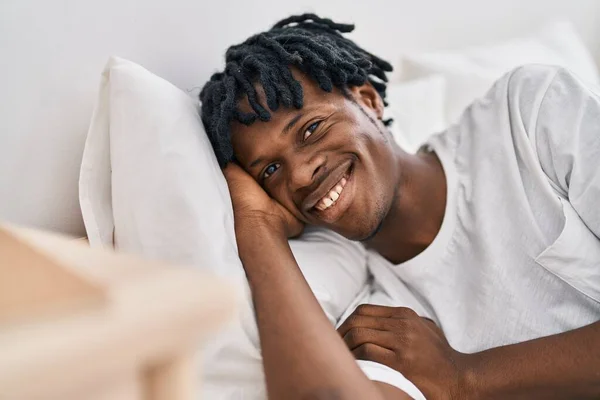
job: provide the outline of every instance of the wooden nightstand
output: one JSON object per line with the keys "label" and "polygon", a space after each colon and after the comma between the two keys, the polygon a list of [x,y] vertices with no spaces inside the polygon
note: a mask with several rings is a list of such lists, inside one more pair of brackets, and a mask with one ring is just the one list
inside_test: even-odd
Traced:
{"label": "wooden nightstand", "polygon": [[198,345],[233,316],[235,297],[232,287],[221,280],[190,268],[176,267],[90,248],[84,243],[41,232],[0,225],[0,399],[123,400],[127,399],[178,400],[197,398],[194,358]]}

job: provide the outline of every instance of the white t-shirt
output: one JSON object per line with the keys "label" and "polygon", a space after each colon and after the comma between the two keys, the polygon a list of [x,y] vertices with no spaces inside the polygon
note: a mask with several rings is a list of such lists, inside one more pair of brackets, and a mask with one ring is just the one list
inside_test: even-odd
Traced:
{"label": "white t-shirt", "polygon": [[[415,258],[398,265],[393,265],[374,252],[369,252],[369,265],[377,285],[389,298],[381,304],[411,307],[421,315],[433,319],[443,330],[451,346],[458,351],[469,353],[571,330],[600,320],[600,96],[567,71],[557,67],[532,65],[519,68],[500,79],[484,98],[471,105],[457,124],[430,139],[427,146],[440,157],[448,183],[446,211],[440,231],[430,246]],[[369,377],[403,388],[407,380],[390,369],[361,362],[361,367]]]}

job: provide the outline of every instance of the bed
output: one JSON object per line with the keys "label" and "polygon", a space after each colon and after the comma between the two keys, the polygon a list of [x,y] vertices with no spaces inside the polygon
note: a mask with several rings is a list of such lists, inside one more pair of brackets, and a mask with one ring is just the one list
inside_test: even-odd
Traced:
{"label": "bed", "polygon": [[[413,152],[427,136],[453,122],[472,99],[482,94],[496,78],[517,65],[533,62],[565,65],[594,85],[599,82],[597,65],[600,60],[600,3],[593,0],[482,3],[472,0],[427,3],[374,1],[366,10],[358,3],[334,0],[321,4],[312,0],[291,5],[269,0],[256,2],[224,1],[217,5],[186,0],[171,1],[167,9],[162,2],[132,0],[79,3],[68,0],[50,4],[37,0],[3,2],[0,14],[5,63],[0,64],[3,79],[0,148],[0,220],[79,237],[88,236],[92,246],[206,268],[235,282],[243,294],[238,321],[221,333],[207,349],[205,361],[205,399],[264,398],[258,341],[241,267],[235,255],[235,241],[230,234],[207,236],[206,224],[231,232],[232,221],[224,208],[206,216],[198,226],[185,224],[187,231],[164,229],[165,221],[186,220],[186,212],[173,219],[173,210],[193,209],[193,199],[207,194],[190,191],[185,179],[155,179],[161,170],[189,171],[175,176],[213,179],[216,169],[196,162],[208,153],[180,150],[196,148],[182,145],[198,139],[193,127],[185,141],[174,144],[190,163],[151,168],[156,157],[149,145],[140,150],[141,137],[134,134],[156,124],[140,125],[140,119],[124,112],[119,118],[120,131],[110,130],[111,109],[166,109],[163,130],[154,132],[157,142],[176,125],[167,118],[184,109],[188,128],[197,120],[195,95],[211,73],[221,66],[224,49],[288,14],[310,10],[358,25],[352,37],[364,46],[390,60],[396,68],[389,89],[389,116],[395,119],[393,134],[400,144]],[[296,259],[333,324],[365,296],[363,283],[367,275],[365,251],[336,237],[317,232],[294,244]],[[174,193],[186,194],[165,199],[162,215],[154,207],[138,207],[140,199],[163,188],[159,183],[178,188]],[[134,148],[136,159],[148,167],[143,175],[122,173],[115,160],[126,162]],[[324,276],[310,251],[320,245],[333,266],[329,276]],[[211,204],[227,204],[225,183],[216,179]],[[326,284],[345,276],[344,291]],[[113,97],[111,89],[127,88],[128,97]],[[133,214],[143,223],[120,223]],[[361,261],[356,269],[348,269],[349,261]],[[140,104],[141,99],[164,99],[157,102]],[[189,172],[211,170],[205,175]],[[241,362],[239,348],[245,351]]]}

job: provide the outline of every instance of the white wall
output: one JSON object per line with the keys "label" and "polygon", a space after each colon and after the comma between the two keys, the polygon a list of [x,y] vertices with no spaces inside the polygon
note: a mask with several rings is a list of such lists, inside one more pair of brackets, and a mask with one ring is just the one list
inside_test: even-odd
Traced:
{"label": "white wall", "polygon": [[252,0],[170,0],[166,1],[150,0],[2,0],[0,6],[0,219],[76,234],[84,233],[77,197],[78,168],[101,69],[108,56],[114,54],[134,60],[183,88],[194,89],[201,85],[222,62],[222,56],[227,46],[269,26],[277,20],[292,13],[314,11],[341,21],[354,21],[357,25],[355,39],[365,47],[394,61],[403,50],[446,48],[507,38],[533,30],[545,21],[561,18],[571,19],[600,62],[600,0],[453,0],[389,0],[350,1],[346,0]]}

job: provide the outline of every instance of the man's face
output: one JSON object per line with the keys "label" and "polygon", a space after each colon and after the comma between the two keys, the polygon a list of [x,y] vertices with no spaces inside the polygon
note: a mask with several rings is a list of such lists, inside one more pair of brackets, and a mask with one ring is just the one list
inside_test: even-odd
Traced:
{"label": "man's face", "polygon": [[[307,224],[323,226],[333,230],[350,239],[363,240],[371,236],[378,228],[392,205],[399,180],[398,163],[395,157],[393,141],[381,122],[383,104],[376,90],[370,85],[350,88],[352,99],[346,98],[339,90],[329,93],[322,90],[310,78],[298,73],[294,73],[304,89],[304,108],[298,109],[281,108],[276,112],[271,112],[271,120],[267,122],[258,121],[249,126],[236,122],[232,123],[232,140],[235,156],[243,168],[257,180],[267,193],[285,207],[300,220]],[[242,103],[241,107],[249,110],[247,104]]]}

